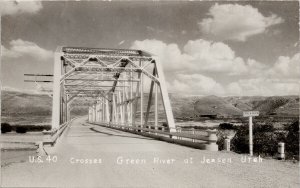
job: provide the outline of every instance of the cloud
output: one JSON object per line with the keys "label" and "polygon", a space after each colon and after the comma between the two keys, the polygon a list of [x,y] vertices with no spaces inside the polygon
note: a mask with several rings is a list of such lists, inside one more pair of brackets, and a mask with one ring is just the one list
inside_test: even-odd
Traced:
{"label": "cloud", "polygon": [[123,44],[125,41],[126,40],[123,40],[118,43],[119,46]]}
{"label": "cloud", "polygon": [[272,68],[268,71],[268,75],[273,77],[280,78],[294,78],[299,79],[300,73],[300,63],[299,65],[300,59],[300,53],[298,53],[291,57],[291,58],[287,56],[280,56],[275,63]]}
{"label": "cloud", "polygon": [[48,50],[46,50],[40,47],[36,44],[32,42],[26,41],[20,40],[22,39],[18,39],[16,40],[12,40],[10,43],[10,49],[8,49],[3,46],[2,47],[2,56],[8,58],[14,58],[27,57],[31,57],[40,60],[46,60],[53,57],[53,52]]}
{"label": "cloud", "polygon": [[39,1],[26,1],[20,0],[18,1],[5,1],[0,3],[0,14],[3,15],[10,15],[26,13],[34,14],[36,13],[43,8],[41,2]]}
{"label": "cloud", "polygon": [[[300,64],[299,66],[300,58],[300,53],[297,53],[291,57],[285,56],[279,56],[275,63],[270,67],[264,71],[260,72],[260,74],[253,74],[256,78],[245,79],[241,79],[235,82],[233,82],[227,85],[226,90],[227,94],[232,95],[263,95],[267,96],[278,95],[292,95],[299,94],[299,90]],[[253,63],[252,66],[257,66],[256,63]],[[253,70],[258,70],[254,68]]]}
{"label": "cloud", "polygon": [[250,5],[226,4],[219,5],[217,3],[211,7],[208,14],[211,18],[204,18],[199,24],[200,28],[203,33],[217,38],[217,39],[226,40],[245,41],[251,36],[259,34],[266,32],[267,28],[274,25],[284,22],[282,18],[274,14],[267,17],[263,15],[255,8]]}
{"label": "cloud", "polygon": [[161,41],[153,39],[152,40],[148,39],[141,41],[134,41],[131,47],[133,49],[137,49],[146,51],[151,53],[159,57],[162,62],[162,64],[164,67],[166,72],[174,71],[179,70],[183,67],[180,66],[188,66],[189,62],[186,60],[187,56],[181,53],[181,52],[177,44],[171,43],[172,44],[167,44]]}
{"label": "cloud", "polygon": [[286,82],[281,80],[279,81],[275,79],[261,78],[254,78],[250,79],[242,79],[238,81],[230,83],[226,88],[227,92],[227,95],[246,96],[265,96],[284,95],[294,95],[299,93],[299,82],[295,81],[296,82]]}
{"label": "cloud", "polygon": [[175,92],[189,94],[195,94],[210,95],[214,94],[216,95],[220,95],[224,94],[224,91],[222,86],[213,79],[209,77],[199,74],[190,74],[192,75],[186,74],[179,74],[175,77],[177,78],[169,84],[170,90]]}
{"label": "cloud", "polygon": [[237,75],[242,74],[247,72],[249,67],[248,64],[251,65],[251,59],[250,62],[245,62],[241,57],[237,57],[232,49],[227,45],[221,42],[214,42],[208,41],[201,39],[197,39],[199,40],[189,41],[184,47],[184,51],[189,57],[190,64],[192,64],[191,69],[198,72],[198,71],[205,72],[225,73],[229,75]]}
{"label": "cloud", "polygon": [[234,51],[227,45],[221,42],[214,42],[208,41],[201,39],[188,41],[186,45],[183,48],[183,52],[179,49],[178,45],[173,43],[167,44],[161,41],[153,39],[153,40],[147,39],[143,41],[135,41],[131,48],[144,50],[159,56],[161,60],[166,72],[185,72],[190,74],[195,73],[201,73],[205,72],[216,73],[221,73],[229,75],[238,75],[250,72],[250,67],[252,71],[253,70],[258,71],[258,69],[263,69],[266,67],[253,59],[249,59],[246,61],[241,58],[236,56]]}
{"label": "cloud", "polygon": [[213,42],[201,39],[188,41],[181,51],[176,43],[167,44],[162,41],[145,39],[144,41],[136,41],[132,44],[132,48],[144,50],[149,52],[158,56],[163,66],[167,81],[168,88],[170,92],[176,92],[189,94],[208,95],[235,95],[239,96],[258,95],[289,95],[298,93],[299,67],[300,53],[296,54],[292,57],[280,56],[273,65],[267,65],[259,62],[254,59],[245,59],[238,57],[232,49],[227,44],[220,42]]}

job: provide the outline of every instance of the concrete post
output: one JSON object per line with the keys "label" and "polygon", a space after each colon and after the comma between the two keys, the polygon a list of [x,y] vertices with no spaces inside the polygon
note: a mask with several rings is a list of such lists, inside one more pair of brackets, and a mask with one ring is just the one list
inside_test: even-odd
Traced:
{"label": "concrete post", "polygon": [[224,150],[226,151],[230,151],[230,139],[228,138],[227,137],[224,141]]}
{"label": "concrete post", "polygon": [[[195,135],[195,128],[193,126],[192,130],[192,134]],[[192,142],[195,142],[195,139],[192,139]]]}
{"label": "concrete post", "polygon": [[217,134],[216,136],[217,130],[215,129],[213,130],[207,130],[208,136],[207,135],[208,139],[208,143],[205,146],[205,150],[212,151],[218,151],[218,145],[216,144],[217,140]]}
{"label": "concrete post", "polygon": [[285,159],[285,150],[284,152],[285,148],[285,143],[281,142],[279,142],[278,145],[278,159],[280,160]]}
{"label": "concrete post", "polygon": [[52,121],[51,128],[54,129],[58,129],[60,125],[61,117],[60,119],[61,111],[61,88],[60,82],[62,71],[62,67],[61,69],[62,64],[61,57],[62,54],[59,52],[55,52],[54,57],[54,69],[53,84],[53,88],[52,107]]}
{"label": "concrete post", "polygon": [[88,122],[91,122],[91,107],[89,107],[88,112]]}
{"label": "concrete post", "polygon": [[249,152],[250,156],[253,156],[253,130],[252,129],[253,125],[252,120],[252,116],[250,116],[249,119]]}

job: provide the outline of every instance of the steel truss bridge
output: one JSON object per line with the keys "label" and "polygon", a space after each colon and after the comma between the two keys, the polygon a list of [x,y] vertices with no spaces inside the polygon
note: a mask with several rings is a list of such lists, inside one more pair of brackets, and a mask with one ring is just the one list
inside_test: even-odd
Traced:
{"label": "steel truss bridge", "polygon": [[[70,104],[77,98],[88,98],[92,100],[92,104],[89,108],[88,119],[91,122],[98,122],[123,125],[144,127],[148,124],[150,117],[150,110],[153,105],[152,115],[154,126],[158,128],[158,115],[158,103],[160,98],[163,105],[167,124],[171,131],[175,128],[174,120],[166,87],[163,70],[158,58],[144,51],[138,50],[105,49],[95,48],[62,47],[57,50],[55,54],[53,98],[53,105],[52,128],[59,128],[60,125],[70,120]],[[150,86],[149,91],[145,91],[146,88],[145,83],[150,81]],[[146,101],[145,97],[145,93],[150,93]]]}
{"label": "steel truss bridge", "polygon": [[192,145],[196,147],[215,151],[218,150],[216,143],[216,131],[208,130],[205,135],[195,134],[195,131],[189,132],[182,132],[182,130],[175,127],[174,119],[166,86],[164,74],[159,58],[147,52],[140,50],[70,47],[59,47],[55,53],[54,64],[53,87],[52,120],[52,132],[62,132],[71,119],[71,104],[76,105],[75,99],[85,99],[90,101],[88,109],[88,122],[90,123],[131,132],[169,141],[174,142],[174,138],[185,145]]}

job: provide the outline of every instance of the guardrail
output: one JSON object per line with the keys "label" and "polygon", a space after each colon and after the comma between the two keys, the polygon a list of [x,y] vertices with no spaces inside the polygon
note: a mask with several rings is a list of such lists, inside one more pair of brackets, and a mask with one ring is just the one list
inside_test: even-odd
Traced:
{"label": "guardrail", "polygon": [[63,124],[58,128],[60,129],[56,129],[48,131],[42,131],[43,135],[44,133],[43,141],[43,145],[49,145],[54,146],[54,145],[59,137],[63,134],[64,131],[67,127],[75,118],[73,118],[73,119]]}
{"label": "guardrail", "polygon": [[[192,133],[186,132],[185,133],[186,130],[179,128],[172,130],[167,130],[166,127],[161,126],[156,128],[152,126],[148,126],[148,128],[132,126],[124,125],[113,124],[94,122],[88,122],[88,123],[96,125],[103,126],[109,128],[117,129],[123,131],[141,135],[173,143],[175,143],[195,148],[207,150],[212,151],[218,151],[218,145],[216,144],[217,140],[217,130],[211,130],[201,131],[202,135],[197,131],[198,132],[197,134],[195,130],[192,130]],[[157,130],[160,129],[162,130]]]}

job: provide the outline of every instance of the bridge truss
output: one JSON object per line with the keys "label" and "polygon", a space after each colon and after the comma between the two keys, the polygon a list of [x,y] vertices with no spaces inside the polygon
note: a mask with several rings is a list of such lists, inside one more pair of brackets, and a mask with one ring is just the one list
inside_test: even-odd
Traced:
{"label": "bridge truss", "polygon": [[[88,109],[88,121],[104,123],[107,125],[114,124],[131,126],[145,127],[152,123],[154,127],[159,127],[159,118],[164,117],[167,124],[171,131],[175,129],[175,124],[168,94],[166,87],[163,70],[158,57],[144,51],[138,50],[107,49],[101,48],[60,47],[55,53],[54,66],[53,89],[52,124],[52,129],[57,129],[63,124],[70,120],[71,103],[76,99],[81,98],[89,99],[92,102]],[[162,116],[159,107],[160,102],[162,104],[164,113]]]}

